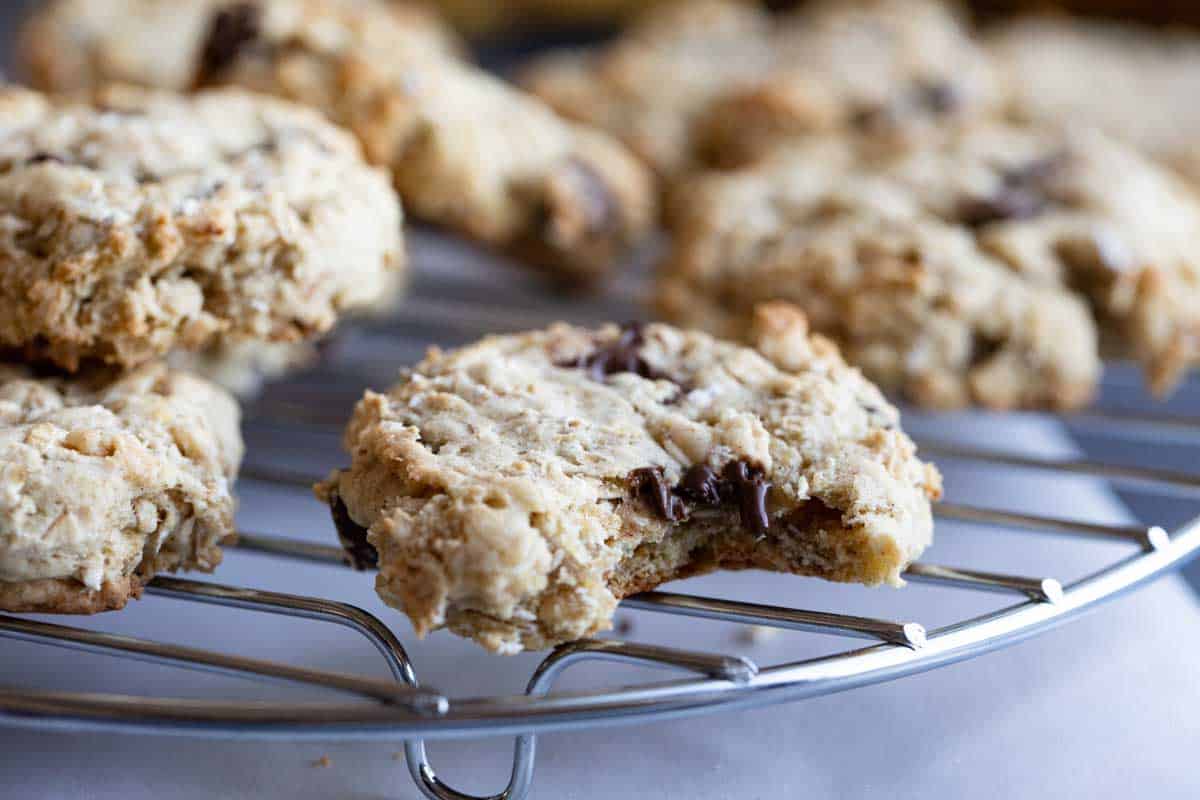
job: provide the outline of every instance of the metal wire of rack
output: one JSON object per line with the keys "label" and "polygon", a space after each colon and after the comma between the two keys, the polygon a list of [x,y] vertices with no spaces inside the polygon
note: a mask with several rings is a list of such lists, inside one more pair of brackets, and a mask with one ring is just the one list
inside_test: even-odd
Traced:
{"label": "metal wire of rack", "polygon": [[[993,593],[1008,600],[992,611],[929,630],[914,620],[881,618],[656,591],[625,599],[623,608],[831,635],[869,643],[829,655],[763,667],[744,657],[608,639],[580,641],[557,648],[540,662],[521,696],[452,697],[420,684],[404,647],[389,627],[370,613],[341,601],[161,576],[147,586],[148,595],[240,609],[249,613],[298,617],[351,629],[373,645],[385,661],[392,680],[376,679],[0,614],[0,637],[193,669],[318,687],[348,695],[346,702],[239,701],[40,691],[0,685],[0,721],[39,727],[163,732],[199,736],[307,739],[403,738],[410,775],[425,796],[442,800],[473,800],[440,781],[424,750],[426,740],[515,734],[512,774],[507,787],[493,798],[519,800],[531,790],[538,735],[558,730],[633,723],[796,701],[899,678],[980,655],[1045,631],[1184,564],[1200,551],[1200,517],[1169,532],[1158,526],[1110,525],[946,502],[935,510],[941,521],[1127,544],[1128,555],[1100,570],[1065,583],[1053,577],[920,562],[907,569],[906,579],[943,589]],[[1095,461],[1039,458],[940,441],[921,441],[922,452],[938,460],[976,462],[1055,476],[1078,475],[1200,497],[1200,475]],[[441,279],[432,287],[417,286],[417,299],[404,307],[427,316],[434,329],[471,337],[485,331],[530,326],[529,310],[453,299],[454,290]],[[320,400],[320,380],[289,400],[270,395],[248,412],[248,428],[270,425],[331,432],[342,423]],[[556,681],[569,667],[589,660],[659,667],[678,676],[614,688],[554,691]],[[1098,410],[1073,419],[1135,436],[1200,434],[1200,421],[1184,417]],[[236,548],[276,558],[345,566],[340,547],[243,531]],[[251,462],[242,478],[306,491],[321,476],[282,466]],[[371,336],[406,337],[402,327],[370,321],[350,328]],[[574,306],[584,317],[604,314],[604,307]],[[636,283],[622,283],[613,290],[627,297],[636,293]]]}

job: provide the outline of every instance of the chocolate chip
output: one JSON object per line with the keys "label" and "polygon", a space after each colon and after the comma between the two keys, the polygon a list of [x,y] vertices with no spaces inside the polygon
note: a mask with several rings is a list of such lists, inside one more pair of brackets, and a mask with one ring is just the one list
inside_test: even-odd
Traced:
{"label": "chocolate chip", "polygon": [[209,85],[218,80],[237,58],[244,47],[259,38],[261,31],[260,9],[254,3],[237,3],[221,9],[213,18],[206,41],[201,52],[195,83],[199,86]]}
{"label": "chocolate chip", "polygon": [[47,163],[61,164],[65,163],[61,157],[45,152],[39,152],[30,157],[25,164],[32,165]]}
{"label": "chocolate chip", "polygon": [[687,510],[682,500],[674,494],[671,486],[667,483],[662,467],[648,467],[635,470],[628,477],[634,494],[648,503],[662,519],[674,522],[687,519]]}
{"label": "chocolate chip", "polygon": [[706,465],[701,464],[691,467],[685,474],[678,488],[678,492],[688,500],[703,505],[719,505],[721,501],[720,483],[716,472]]}
{"label": "chocolate chip", "polygon": [[1003,176],[1004,183],[1008,186],[1030,186],[1042,184],[1056,176],[1067,164],[1069,160],[1068,153],[1060,151],[1028,162],[1023,165],[1010,168],[1004,171]]}
{"label": "chocolate chip", "polygon": [[734,461],[726,465],[719,475],[707,465],[694,465],[685,474],[679,485],[673,488],[667,484],[662,467],[641,468],[630,473],[629,479],[635,495],[648,502],[661,518],[673,522],[685,520],[690,513],[684,499],[697,506],[714,508],[723,505],[737,505],[744,528],[760,538],[768,532],[770,523],[766,500],[770,485],[760,468],[746,461]]}
{"label": "chocolate chip", "polygon": [[959,207],[959,219],[969,227],[981,227],[996,222],[1031,218],[1043,212],[1051,203],[1046,184],[1057,175],[1068,162],[1067,153],[1057,152],[1002,171],[1001,177],[1002,186],[990,197],[968,199]]}
{"label": "chocolate chip", "polygon": [[651,380],[673,379],[655,369],[642,358],[640,350],[644,343],[643,329],[639,323],[632,323],[623,327],[620,335],[614,343],[597,349],[590,354],[569,362],[557,364],[562,367],[583,369],[587,371],[590,378],[598,382],[603,382],[607,376],[622,373],[632,373]]}
{"label": "chocolate chip", "polygon": [[918,83],[914,91],[914,102],[918,107],[937,114],[945,114],[955,111],[961,104],[962,98],[957,88],[948,82],[931,80]]}
{"label": "chocolate chip", "polygon": [[378,551],[367,540],[368,530],[354,522],[340,496],[334,493],[331,499],[331,512],[337,533],[345,554],[346,563],[353,568],[360,571],[378,568]]}
{"label": "chocolate chip", "polygon": [[963,224],[973,228],[981,227],[998,222],[1031,218],[1041,213],[1048,204],[1046,198],[1039,193],[1020,187],[1004,187],[989,197],[969,198],[960,205],[958,215]]}
{"label": "chocolate chip", "polygon": [[765,478],[760,468],[755,467],[744,461],[737,461],[727,464],[722,473],[722,477],[738,505],[743,526],[758,537],[765,536],[769,529],[770,523],[766,502],[767,493],[771,485]]}
{"label": "chocolate chip", "polygon": [[854,109],[850,115],[849,122],[852,127],[860,131],[877,131],[896,126],[899,120],[896,111],[888,105],[870,104],[863,104]]}

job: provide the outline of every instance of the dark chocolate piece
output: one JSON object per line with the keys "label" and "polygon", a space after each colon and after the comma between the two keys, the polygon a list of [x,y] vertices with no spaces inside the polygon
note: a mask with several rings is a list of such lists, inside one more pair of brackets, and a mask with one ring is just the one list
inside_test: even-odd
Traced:
{"label": "dark chocolate piece", "polygon": [[959,215],[962,222],[971,227],[981,227],[996,222],[1031,218],[1043,212],[1051,203],[1046,184],[1066,165],[1068,158],[1065,153],[1058,152],[1032,161],[1018,167],[1009,168],[1002,173],[1002,185],[992,196],[983,198],[970,198],[961,205]]}
{"label": "dark chocolate piece", "polygon": [[745,528],[759,537],[766,536],[770,526],[770,521],[766,503],[767,493],[771,485],[765,478],[761,469],[742,460],[728,463],[722,472],[722,477],[728,492],[738,504],[742,523]]}
{"label": "dark chocolate piece", "polygon": [[208,36],[202,49],[195,81],[197,86],[207,86],[220,79],[222,75],[237,58],[244,47],[258,39],[261,33],[260,9],[254,3],[236,3],[223,8],[214,15]]}
{"label": "dark chocolate piece", "polygon": [[26,163],[29,165],[33,165],[45,163],[50,163],[61,164],[65,163],[62,158],[52,154],[44,152],[39,152],[30,157]]}
{"label": "dark chocolate piece", "polygon": [[331,499],[331,512],[339,540],[344,550],[346,563],[356,570],[363,571],[378,568],[378,551],[367,540],[368,531],[353,520],[340,497],[335,492]]}
{"label": "dark chocolate piece", "polygon": [[915,103],[921,108],[937,114],[945,114],[955,111],[961,104],[962,97],[956,87],[947,82],[931,80],[917,84],[914,94]]}
{"label": "dark chocolate piece", "polygon": [[572,362],[557,365],[563,367],[585,369],[593,380],[603,383],[607,376],[622,373],[632,373],[651,380],[674,380],[653,368],[641,357],[640,350],[644,342],[642,326],[636,322],[624,326],[618,339],[612,344],[598,348],[590,354],[579,358]]}
{"label": "dark chocolate piece", "polygon": [[688,500],[703,505],[719,505],[721,501],[721,486],[716,472],[707,465],[702,464],[691,467],[685,474],[678,488],[678,492]]}
{"label": "dark chocolate piece", "polygon": [[737,505],[744,528],[759,537],[765,536],[771,526],[766,500],[771,484],[765,478],[760,468],[745,461],[732,461],[724,467],[719,477],[707,464],[690,467],[677,487],[673,488],[666,482],[663,467],[646,467],[634,471],[628,476],[635,495],[647,502],[662,519],[674,522],[685,520],[690,512],[684,499],[696,506],[713,508],[725,505]]}
{"label": "dark chocolate piece", "polygon": [[662,467],[648,467],[634,470],[629,477],[634,494],[649,503],[658,515],[665,520],[674,522],[686,519],[688,511],[682,500],[674,494],[672,488],[667,482]]}
{"label": "dark chocolate piece", "polygon": [[999,190],[990,197],[969,199],[962,204],[959,210],[960,220],[969,227],[978,228],[997,222],[1032,218],[1042,212],[1048,204],[1046,198],[1041,194],[1022,187],[1010,188],[1006,187]]}

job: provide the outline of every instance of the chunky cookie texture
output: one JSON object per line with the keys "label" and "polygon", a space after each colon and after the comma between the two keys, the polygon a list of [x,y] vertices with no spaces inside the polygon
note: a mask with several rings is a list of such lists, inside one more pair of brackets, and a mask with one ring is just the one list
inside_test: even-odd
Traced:
{"label": "chunky cookie texture", "polygon": [[725,90],[766,73],[776,59],[771,43],[771,19],[751,4],[716,0],[668,3],[647,11],[612,44],[598,49],[565,50],[541,57],[524,68],[520,83],[565,116],[595,126],[618,137],[662,177],[669,178],[695,168],[694,126],[710,103]]}
{"label": "chunky cookie texture", "polygon": [[778,154],[752,169],[698,179],[680,193],[684,199],[677,203],[676,244],[660,270],[656,295],[658,310],[668,318],[744,341],[753,335],[756,304],[775,298],[792,302],[805,311],[814,329],[837,340],[849,360],[887,388],[920,405],[946,409],[975,404],[1004,409],[1027,407],[1074,408],[1091,398],[1100,370],[1095,326],[1084,304],[1050,279],[1043,283],[1013,270],[979,244],[972,229],[946,220],[924,207],[906,184],[884,175],[881,167],[842,139],[815,142]]}
{"label": "chunky cookie texture", "polygon": [[849,131],[884,139],[921,140],[940,128],[981,119],[998,111],[1005,94],[1000,73],[953,8],[937,0],[820,0],[794,13],[776,37],[777,64],[763,77],[731,88],[711,104],[697,124],[696,140],[701,159],[710,165],[730,167],[750,163],[779,144],[801,136],[833,131]]}
{"label": "chunky cookie texture", "polygon": [[101,93],[94,104],[34,104],[23,90],[0,91],[0,296],[0,344],[73,370],[88,360],[130,367],[177,349],[199,349],[220,341],[296,342],[330,330],[341,310],[372,303],[396,283],[392,273],[403,265],[399,203],[385,176],[364,163],[355,141],[308,110],[238,91],[212,91],[191,97],[118,89]]}
{"label": "chunky cookie texture", "polygon": [[[358,136],[370,161],[390,169],[397,187],[412,213],[508,252],[566,281],[590,281],[609,271],[626,251],[647,235],[655,216],[655,199],[647,172],[620,144],[601,133],[564,120],[538,100],[457,58],[453,39],[427,15],[405,5],[373,0],[252,0],[248,2],[187,1],[169,6],[204,7],[200,25],[146,24],[130,34],[118,15],[84,14],[68,4],[55,15],[64,20],[58,39],[78,25],[97,49],[138,47],[133,35],[157,40],[173,36],[173,48],[191,54],[191,80],[197,86],[233,85],[314,106]],[[115,70],[111,76],[151,85],[158,81],[154,68]],[[60,80],[54,70],[30,70],[43,85],[65,90],[80,81]],[[157,1],[157,17],[169,16]]]}
{"label": "chunky cookie texture", "polygon": [[1200,108],[1193,101],[1200,89],[1200,37],[1180,29],[1167,31],[1132,25],[1048,16],[1019,18],[992,31],[987,41],[998,62],[1007,70],[1012,88],[1011,111],[1018,119],[1035,122],[1095,126],[1134,145],[1185,175],[1191,182],[1200,182]]}
{"label": "chunky cookie texture", "polygon": [[198,74],[212,78],[232,64],[244,48],[263,47],[270,43],[262,37],[265,19],[290,19],[296,26],[330,8],[343,7],[342,27],[329,26],[312,36],[333,43],[350,39],[367,42],[379,50],[393,49],[431,54],[455,53],[460,44],[438,17],[417,5],[393,2],[386,22],[380,25],[374,0],[88,0],[51,0],[41,3],[20,32],[18,58],[27,78],[36,86],[49,91],[68,92],[99,89],[115,81],[183,92],[195,85]]}
{"label": "chunky cookie texture", "polygon": [[667,178],[691,171],[698,165],[737,166],[758,157],[780,141],[820,132],[852,130],[888,138],[921,137],[931,128],[992,113],[1003,97],[1003,84],[985,51],[974,42],[959,18],[941,3],[906,0],[863,0],[813,3],[774,19],[751,4],[720,2],[680,3],[651,11],[614,44],[600,50],[557,53],[535,63],[526,70],[524,84],[567,116],[594,124],[618,136]]}
{"label": "chunky cookie texture", "polygon": [[1200,238],[1200,205],[1184,183],[1131,148],[1091,129],[992,125],[976,127],[950,136],[942,144],[917,149],[886,168],[914,201],[951,224],[970,231],[978,246],[1036,285],[1061,287],[1086,300],[1098,322],[1107,350],[1119,356],[1131,356],[1142,363],[1152,390],[1165,395],[1200,358],[1200,263],[1195,244]]}
{"label": "chunky cookie texture", "polygon": [[433,352],[386,394],[367,393],[345,432],[353,464],[318,487],[355,562],[369,566],[372,547],[378,555],[377,589],[385,601],[406,612],[421,635],[444,626],[503,654],[547,647],[609,629],[619,599],[677,578],[720,569],[762,568],[843,581],[899,585],[903,569],[931,542],[931,502],[941,491],[937,470],[919,461],[893,407],[821,337],[810,337],[803,316],[790,306],[775,303],[758,311],[752,349],[663,325],[587,330],[561,325],[540,332],[492,337],[459,351]]}
{"label": "chunky cookie texture", "polygon": [[242,455],[238,406],[228,394],[204,381],[153,363],[116,379],[102,372],[68,378],[37,377],[26,367],[0,365],[0,610],[20,612],[90,613],[121,608],[159,571],[183,569],[213,570],[221,560],[220,542],[234,535],[232,484]]}

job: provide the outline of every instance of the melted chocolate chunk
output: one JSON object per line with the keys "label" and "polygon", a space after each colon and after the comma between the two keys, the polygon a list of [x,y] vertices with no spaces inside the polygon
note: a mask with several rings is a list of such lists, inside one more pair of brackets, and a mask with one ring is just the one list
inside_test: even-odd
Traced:
{"label": "melted chocolate chunk", "polygon": [[645,467],[630,472],[629,478],[634,494],[648,503],[660,517],[668,521],[677,522],[687,518],[687,510],[682,500],[674,494],[672,488],[667,482],[662,467]]}
{"label": "melted chocolate chunk", "polygon": [[765,536],[769,530],[770,522],[766,502],[767,493],[771,485],[765,478],[761,469],[751,465],[744,461],[736,461],[727,464],[722,473],[725,491],[738,503],[742,523],[745,528],[759,537]]}
{"label": "melted chocolate chunk", "polygon": [[226,7],[215,14],[205,43],[201,53],[196,79],[197,86],[205,86],[217,81],[236,59],[244,47],[258,39],[261,33],[260,9],[252,3],[238,3]]}
{"label": "melted chocolate chunk", "polygon": [[721,503],[721,485],[716,472],[708,466],[702,464],[691,467],[685,474],[677,490],[686,499],[701,505],[715,506]]}
{"label": "melted chocolate chunk", "polygon": [[557,366],[587,370],[590,378],[598,382],[603,382],[607,376],[622,373],[632,373],[651,380],[674,380],[653,368],[641,357],[640,350],[644,343],[642,326],[637,323],[631,323],[623,328],[619,338],[612,344],[598,348],[591,354],[579,358],[572,362],[562,363]]}
{"label": "melted chocolate chunk", "polygon": [[378,568],[378,551],[367,540],[367,530],[352,520],[345,505],[338,495],[334,493],[331,503],[331,512],[339,540],[344,550],[346,563],[356,570],[362,571]]}
{"label": "melted chocolate chunk", "polygon": [[760,538],[768,533],[770,522],[766,499],[771,484],[766,481],[762,469],[745,461],[734,461],[725,466],[719,475],[707,465],[696,465],[688,470],[679,484],[673,488],[667,483],[661,466],[637,469],[628,476],[635,495],[649,503],[661,518],[674,522],[686,520],[690,513],[684,499],[697,507],[715,508],[725,505],[734,505],[738,507],[743,527]]}

